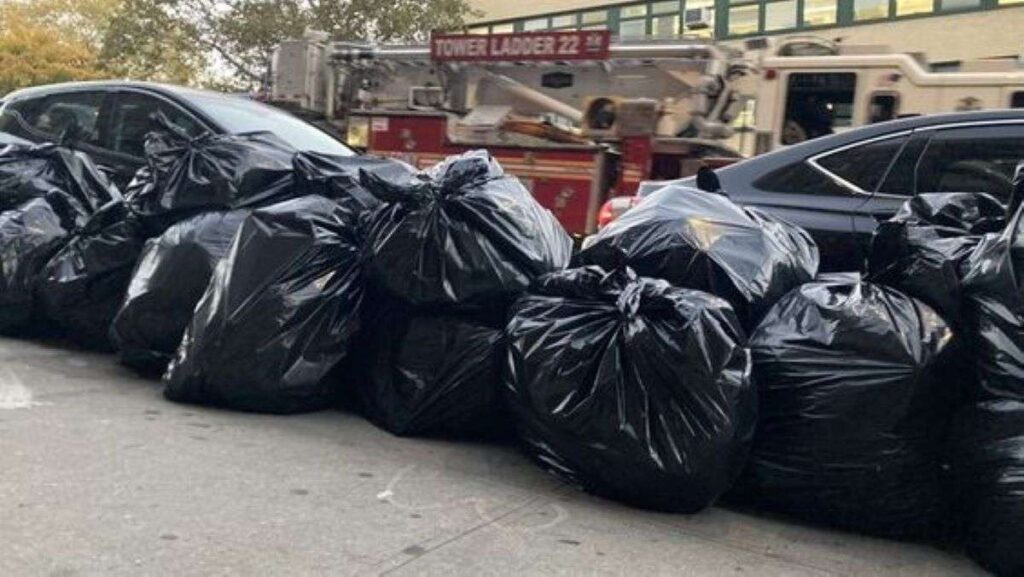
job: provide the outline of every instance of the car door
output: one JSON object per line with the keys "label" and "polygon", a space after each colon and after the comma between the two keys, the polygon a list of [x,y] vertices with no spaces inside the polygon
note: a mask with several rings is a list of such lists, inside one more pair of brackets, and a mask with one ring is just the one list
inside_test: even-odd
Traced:
{"label": "car door", "polygon": [[[871,213],[878,222],[890,218],[912,195],[933,192],[982,192],[990,194],[1005,204],[1009,201],[1013,188],[1013,178],[1017,164],[1024,160],[1024,123],[997,122],[972,125],[938,126],[918,129],[887,175],[885,180],[865,206],[865,212]],[[862,234],[874,230],[868,223],[862,223]]]}
{"label": "car door", "polygon": [[101,90],[82,90],[44,95],[39,97],[22,99],[10,103],[5,110],[4,123],[11,133],[36,143],[51,142],[58,142],[72,130],[76,133],[74,139],[74,146],[93,156],[102,153],[101,145],[103,134],[103,112],[108,102],[108,92]]}
{"label": "car door", "polygon": [[1005,204],[1010,200],[1013,192],[1013,179],[1016,167],[1024,158],[1024,123],[994,123],[971,126],[958,126],[935,129],[917,165],[916,173],[916,192],[987,192]]}
{"label": "car door", "polygon": [[[744,205],[760,207],[807,230],[819,245],[822,272],[861,270],[869,247],[871,231],[875,221],[865,205],[875,188],[883,179],[911,135],[908,131],[868,140],[820,152],[812,156],[798,159],[755,180],[739,201]],[[858,224],[863,230],[865,220],[871,223],[866,236],[858,233]],[[730,190],[730,183],[723,182],[725,189]]]}
{"label": "car door", "polygon": [[128,183],[139,168],[145,164],[145,139],[147,134],[160,128],[156,121],[156,113],[163,113],[169,120],[191,136],[197,136],[206,131],[207,127],[203,121],[166,97],[149,92],[130,90],[122,90],[113,93],[111,105],[106,109],[105,130],[102,144],[107,159],[115,171],[115,182],[122,187]]}

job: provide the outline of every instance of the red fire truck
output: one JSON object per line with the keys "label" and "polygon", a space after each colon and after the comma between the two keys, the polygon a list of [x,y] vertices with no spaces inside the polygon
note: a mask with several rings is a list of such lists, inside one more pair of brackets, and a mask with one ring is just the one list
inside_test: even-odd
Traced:
{"label": "red fire truck", "polygon": [[738,51],[698,40],[648,41],[613,43],[605,30],[489,35],[435,35],[428,46],[372,46],[330,41],[315,34],[279,45],[271,69],[270,101],[303,113],[314,113],[346,131],[350,143],[372,154],[399,158],[424,168],[449,155],[486,147],[510,174],[517,175],[572,234],[583,235],[596,231],[601,204],[612,197],[633,195],[642,180],[676,178],[694,173],[702,165],[714,166],[734,161],[740,154],[725,145],[740,104],[732,84],[753,71]]}

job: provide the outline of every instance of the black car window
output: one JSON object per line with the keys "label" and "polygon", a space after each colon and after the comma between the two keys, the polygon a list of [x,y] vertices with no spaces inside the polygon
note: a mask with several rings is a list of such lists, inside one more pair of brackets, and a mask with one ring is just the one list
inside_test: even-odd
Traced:
{"label": "black car window", "polygon": [[931,134],[927,131],[916,133],[904,146],[890,168],[883,184],[877,188],[877,192],[894,195],[913,196],[917,189],[916,180],[916,168],[921,155],[927,144]]}
{"label": "black car window", "polygon": [[839,196],[849,196],[852,192],[838,184],[804,161],[800,161],[771,172],[752,183],[758,189],[771,192],[818,195]]}
{"label": "black car window", "polygon": [[1018,162],[1024,159],[1024,124],[1009,124],[959,128],[937,131],[930,141],[921,158],[916,170],[917,192],[987,192],[1006,202],[1012,193],[1014,171]]}
{"label": "black car window", "polygon": [[205,130],[203,126],[187,112],[171,103],[154,96],[133,92],[120,94],[111,113],[110,133],[107,148],[120,153],[140,158],[144,156],[145,135],[159,127],[155,121],[156,113],[161,112],[173,123],[181,128],[191,136],[197,136]]}
{"label": "black car window", "polygon": [[43,99],[39,105],[25,115],[25,119],[34,131],[52,139],[57,139],[71,127],[77,125],[80,142],[97,145],[100,137],[99,126],[100,111],[107,93],[100,91],[85,91],[52,95]]}
{"label": "black car window", "polygon": [[849,148],[818,158],[817,163],[825,170],[853,184],[865,192],[874,192],[885,176],[894,160],[909,137],[905,135],[872,142]]}
{"label": "black car window", "polygon": [[0,113],[0,131],[27,139],[32,137],[31,128],[28,121],[31,117],[33,111],[41,104],[42,98],[32,98],[30,99],[21,99],[9,102]]}

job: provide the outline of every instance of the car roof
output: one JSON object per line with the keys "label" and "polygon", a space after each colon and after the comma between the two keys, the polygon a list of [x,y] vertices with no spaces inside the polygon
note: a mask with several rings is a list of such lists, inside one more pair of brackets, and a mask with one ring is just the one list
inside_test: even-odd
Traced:
{"label": "car roof", "polygon": [[772,166],[780,166],[845,146],[893,134],[939,126],[981,124],[1004,121],[1024,121],[1024,109],[995,109],[991,110],[948,113],[917,116],[882,122],[851,129],[838,133],[820,137],[772,151],[719,169],[718,173],[742,173],[749,170],[761,172]]}
{"label": "car roof", "polygon": [[207,98],[237,99],[238,96],[212,91],[167,84],[150,82],[115,80],[101,80],[99,81],[84,81],[60,83],[44,85],[16,90],[4,96],[2,100],[9,101],[31,97],[36,97],[73,91],[92,90],[136,89],[164,94],[173,97],[185,97],[191,95],[201,95]]}

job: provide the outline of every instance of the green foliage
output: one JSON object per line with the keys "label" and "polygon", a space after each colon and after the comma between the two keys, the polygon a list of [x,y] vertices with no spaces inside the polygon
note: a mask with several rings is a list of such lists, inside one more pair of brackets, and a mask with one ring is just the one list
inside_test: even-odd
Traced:
{"label": "green foliage", "polygon": [[424,41],[432,30],[452,30],[461,28],[470,10],[466,0],[0,0],[0,94],[19,87],[58,81],[110,77],[205,85],[236,89],[258,85],[275,45],[284,39],[300,37],[306,29],[324,30],[336,39],[385,42]]}

